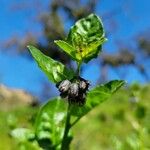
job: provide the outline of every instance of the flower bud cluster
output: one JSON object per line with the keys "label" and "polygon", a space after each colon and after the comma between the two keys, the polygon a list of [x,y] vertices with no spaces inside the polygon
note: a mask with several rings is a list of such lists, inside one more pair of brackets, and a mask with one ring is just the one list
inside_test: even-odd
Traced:
{"label": "flower bud cluster", "polygon": [[64,80],[57,84],[56,85],[56,86],[60,92],[60,96],[63,98],[67,99],[69,103],[74,103],[80,105],[84,105],[85,103],[86,98],[86,94],[88,90],[90,84],[89,81],[84,79],[80,77],[76,78],[73,78],[73,79],[69,81],[70,80]]}

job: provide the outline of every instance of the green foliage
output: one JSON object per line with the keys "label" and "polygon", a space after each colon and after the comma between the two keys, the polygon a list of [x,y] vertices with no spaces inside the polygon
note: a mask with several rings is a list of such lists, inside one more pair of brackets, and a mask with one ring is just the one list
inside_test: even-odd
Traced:
{"label": "green foliage", "polygon": [[[31,53],[41,70],[48,76],[49,80],[58,85],[59,82],[65,80],[65,79],[70,80],[69,83],[74,86],[69,86],[64,83],[59,88],[59,90],[63,96],[65,96],[68,101],[65,102],[63,99],[57,98],[52,99],[49,101],[42,107],[37,116],[34,128],[34,132],[27,129],[17,129],[13,131],[11,135],[17,139],[23,141],[22,146],[26,148],[23,149],[33,149],[29,145],[33,146],[33,144],[45,150],[69,150],[71,139],[72,141],[72,136],[70,136],[70,131],[73,126],[78,122],[80,118],[84,116],[90,111],[97,106],[111,97],[113,93],[117,91],[120,87],[124,85],[124,81],[120,80],[115,80],[108,83],[104,85],[99,85],[91,90],[86,94],[88,90],[89,83],[83,78],[79,83],[80,75],[80,69],[82,62],[88,63],[93,58],[97,57],[102,48],[102,45],[106,40],[102,23],[98,16],[92,14],[76,22],[76,23],[71,29],[66,40],[67,41],[58,40],[54,42],[67,53],[73,60],[77,61],[78,66],[77,67],[76,74],[70,69],[68,69],[61,63],[43,54],[36,48],[32,46],[28,46]],[[79,106],[79,104],[86,100],[86,102],[83,106]],[[78,101],[79,103],[75,102]]]}
{"label": "green foliage", "polygon": [[35,139],[35,135],[33,131],[25,128],[16,128],[18,129],[14,129],[11,133],[11,136],[17,140],[19,148],[19,150],[25,150],[29,149],[36,150],[41,150],[39,146],[38,145],[37,141]]}
{"label": "green foliage", "polygon": [[[3,104],[3,107],[5,107],[5,110],[0,110],[0,134],[1,132],[0,141],[0,149],[9,150],[26,150],[30,149],[35,150],[41,150],[37,143],[34,139],[34,130],[32,130],[31,126],[31,119],[34,118],[36,113],[39,108],[38,107],[34,107],[34,110],[33,107],[25,106],[21,106],[17,105],[14,107],[10,109],[9,105],[5,106]],[[16,128],[18,129],[14,129],[14,128]],[[19,128],[17,128],[18,126]],[[12,100],[13,102],[13,99]],[[24,128],[21,128],[22,127]]]}
{"label": "green foliage", "polygon": [[112,96],[113,93],[117,91],[120,87],[124,85],[125,82],[121,80],[120,81],[118,80],[113,80],[115,81],[111,81],[108,83],[103,85],[99,85],[88,92],[87,96],[87,100],[86,104],[82,107],[80,107],[73,105],[71,107],[71,114],[74,116],[76,116],[80,118],[87,114],[87,113],[95,107],[99,105],[100,104],[105,101]]}
{"label": "green foliage", "polygon": [[70,78],[68,79],[71,79],[72,78],[74,74],[72,70],[67,69],[63,64],[57,61],[56,61],[40,52],[41,51],[36,48],[32,46],[28,46],[29,49],[33,57],[42,71],[46,74],[50,81],[56,83],[62,80]]}
{"label": "green foliage", "polygon": [[61,40],[56,40],[55,43],[62,49],[70,56],[71,56],[72,59],[78,61],[80,61],[79,58],[80,57],[78,53],[76,53],[76,49],[71,45],[65,41]]}
{"label": "green foliage", "polygon": [[[41,109],[37,117],[35,127],[35,133],[40,146],[44,148],[54,149],[59,150],[61,146],[61,143],[63,139],[63,135],[65,127],[65,122],[67,114],[67,103],[62,100],[63,99],[58,98],[54,98],[46,103]],[[82,107],[81,107],[74,105],[70,105],[70,109],[69,112],[71,116],[75,116],[77,117],[76,119],[78,120],[85,115],[96,106],[98,105],[109,98],[114,92],[124,84],[124,81],[120,81],[116,80],[108,83],[104,85],[100,85],[90,91],[87,96],[87,103]],[[70,128],[77,123],[77,121],[73,122],[72,120],[72,122],[69,128]],[[67,138],[69,139],[69,135]],[[70,143],[69,141],[68,144]]]}
{"label": "green foliage", "polygon": [[23,128],[16,128],[18,129],[14,129],[11,133],[11,136],[15,138],[19,141],[24,141],[28,139],[34,139],[35,137],[34,133],[32,133],[34,132],[29,129]]}
{"label": "green foliage", "polygon": [[[130,101],[132,91],[130,87],[126,88],[120,90],[112,96],[110,101],[108,101],[97,107],[89,113],[74,126],[73,130],[75,134],[75,138],[72,142],[71,147],[72,150],[78,149],[79,150],[88,149],[92,150],[99,149],[106,150],[110,149],[115,150],[150,150],[150,144],[149,140],[150,136],[149,132],[150,128],[150,106],[149,108],[150,100],[149,102],[150,96],[149,94],[150,90],[150,85],[139,85],[139,101],[137,102]],[[140,103],[144,105],[146,110],[145,116],[138,118],[135,114]],[[118,119],[116,116],[116,114],[120,115]],[[124,115],[120,114],[123,113]]]}
{"label": "green foliage", "polygon": [[[70,150],[81,150],[86,149],[95,150],[106,150],[110,149],[115,150],[119,150],[119,148],[122,150],[132,150],[140,144],[140,149],[149,150],[150,146],[150,141],[149,143],[150,136],[149,132],[150,128],[150,100],[149,102],[150,96],[150,85],[139,85],[138,89],[139,93],[138,98],[139,100],[134,102],[130,100],[132,91],[130,87],[126,88],[123,88],[116,93],[111,96],[108,101],[106,101],[100,105],[95,108],[82,118],[72,129],[72,133],[74,136],[73,141],[72,139]],[[5,150],[20,150],[20,147],[16,147],[17,139],[10,138],[8,134],[10,131],[8,119],[11,118],[9,115],[14,116],[16,121],[16,127],[24,127],[29,129],[33,131],[32,128],[33,127],[30,118],[34,117],[39,108],[35,107],[33,108],[25,107],[14,110],[7,109],[7,111],[0,110],[0,131],[1,135],[0,138],[0,149]],[[136,115],[138,108],[141,103],[145,108],[145,116],[138,118]],[[135,127],[139,127],[136,130]],[[25,149],[29,150],[33,148]],[[125,115],[120,115],[123,113]],[[28,144],[29,147],[29,141]]]}
{"label": "green foliage", "polygon": [[105,35],[102,23],[99,17],[94,14],[92,14],[82,19],[78,21],[77,21],[75,25],[71,27],[71,29],[66,40],[67,41],[61,41],[59,40],[54,42],[58,45],[58,46],[66,52],[72,59],[77,61],[78,62],[83,62],[87,63],[88,62],[92,59],[98,56],[98,55],[102,48],[102,44],[106,41]]}
{"label": "green foliage", "polygon": [[49,101],[44,105],[43,106],[39,112],[39,113],[36,120],[35,125],[35,131],[37,139],[41,147],[53,150],[54,149],[60,149],[61,143],[62,140],[65,127],[65,122],[67,111],[67,105],[65,105],[65,103],[58,98],[56,98]]}

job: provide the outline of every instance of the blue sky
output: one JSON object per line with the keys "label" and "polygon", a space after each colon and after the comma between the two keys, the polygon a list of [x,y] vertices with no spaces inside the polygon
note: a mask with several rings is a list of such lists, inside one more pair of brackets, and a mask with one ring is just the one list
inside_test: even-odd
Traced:
{"label": "blue sky", "polygon": [[[111,18],[108,19],[102,18],[105,28],[106,32],[111,30],[108,25],[112,22],[112,26],[115,25],[118,30],[114,30],[107,36],[108,40],[104,47],[108,52],[114,53],[117,48],[117,41],[120,40],[124,41],[127,45],[129,43],[134,45],[134,39],[137,34],[141,32],[144,32],[150,28],[150,24],[149,17],[150,11],[149,7],[150,5],[150,1],[146,0],[140,1],[142,0],[125,0],[127,1],[121,0],[103,0],[96,6],[96,13],[101,16],[106,12],[111,10],[118,9],[119,13],[114,16],[116,23],[114,25]],[[4,84],[10,87],[17,88],[21,88],[27,90],[35,95],[39,96],[41,91],[42,81],[47,82],[47,78],[45,76],[38,68],[34,61],[32,61],[22,56],[8,52],[4,52],[5,50],[1,48],[0,53],[0,83]],[[42,28],[40,24],[36,21],[31,21],[34,16],[36,15],[35,11],[31,6],[27,9],[24,8],[22,11],[12,11],[12,5],[16,4],[25,5],[28,3],[24,0],[20,1],[16,0],[10,0],[9,3],[5,0],[0,0],[1,7],[0,20],[0,45],[4,41],[15,35],[22,37],[25,33],[29,31],[36,32],[40,32]],[[95,84],[98,78],[100,73],[99,66],[92,61],[88,66],[83,75],[85,78],[92,80],[93,84]],[[125,79],[130,83],[136,80],[143,83],[144,79],[140,76],[135,68],[130,67],[128,70],[129,76]],[[119,78],[115,72],[111,69],[111,74],[109,75],[109,79],[117,79]],[[47,4],[48,0],[38,0],[43,2],[42,7],[43,8],[47,9]],[[66,24],[66,28],[70,27],[72,23],[68,22]],[[33,5],[38,2],[35,0],[30,1]]]}

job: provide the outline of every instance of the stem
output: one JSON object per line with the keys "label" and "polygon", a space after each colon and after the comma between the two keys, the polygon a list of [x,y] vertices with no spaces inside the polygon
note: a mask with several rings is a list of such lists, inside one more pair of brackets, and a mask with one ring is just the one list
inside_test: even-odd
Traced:
{"label": "stem", "polygon": [[[77,119],[72,125],[70,122],[71,117],[70,112],[70,104],[68,103],[67,113],[65,127],[64,133],[62,141],[61,150],[69,150],[69,145],[71,141],[68,137],[69,131],[72,126],[79,120]],[[81,62],[77,62],[77,69],[76,74],[78,78],[80,76],[80,72]]]}
{"label": "stem", "polygon": [[77,68],[76,75],[79,76],[80,74],[81,62],[77,62]]}
{"label": "stem", "polygon": [[68,104],[67,115],[65,127],[64,134],[61,147],[61,150],[67,150],[67,147],[69,147],[70,141],[69,143],[67,137],[68,139],[68,134],[71,127],[70,120],[71,116],[70,115],[70,104]]}

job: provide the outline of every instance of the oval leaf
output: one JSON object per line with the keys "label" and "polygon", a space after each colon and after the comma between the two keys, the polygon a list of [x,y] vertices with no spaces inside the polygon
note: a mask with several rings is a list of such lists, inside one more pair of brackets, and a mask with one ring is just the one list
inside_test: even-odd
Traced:
{"label": "oval leaf", "polygon": [[76,54],[76,49],[66,42],[62,40],[55,40],[54,42],[63,50],[74,60],[78,61],[79,59],[77,55]]}
{"label": "oval leaf", "polygon": [[111,81],[106,84],[103,85],[103,84],[96,87],[90,91],[88,92],[87,97],[86,103],[85,105],[81,107],[73,105],[71,105],[71,114],[74,116],[76,116],[80,118],[82,117],[90,111],[95,107],[105,101],[111,97],[113,93],[117,91],[120,87],[124,85],[126,83],[122,80],[113,80],[115,81]]}
{"label": "oval leaf", "polygon": [[74,26],[73,25],[69,33],[67,38],[67,42],[74,47],[75,50],[76,48],[76,54],[77,52],[80,57],[80,61],[84,61],[86,63],[92,59],[93,58],[97,57],[98,53],[100,52],[102,48],[102,44],[106,41],[105,35],[102,22],[98,16],[94,14],[92,14],[88,16],[87,17],[80,20],[76,22]]}
{"label": "oval leaf", "polygon": [[71,79],[74,75],[73,71],[68,69],[61,63],[57,61],[56,61],[49,57],[45,55],[39,50],[36,48],[32,46],[28,46],[29,49],[31,53],[38,65],[45,74],[46,74],[50,81],[54,82],[55,83],[56,83],[65,79]]}
{"label": "oval leaf", "polygon": [[56,99],[49,100],[41,109],[36,119],[35,126],[35,130],[36,136],[41,147],[45,148],[54,149],[59,149],[63,136],[65,127],[65,123],[67,110],[67,106],[65,102],[58,98],[54,98]]}

